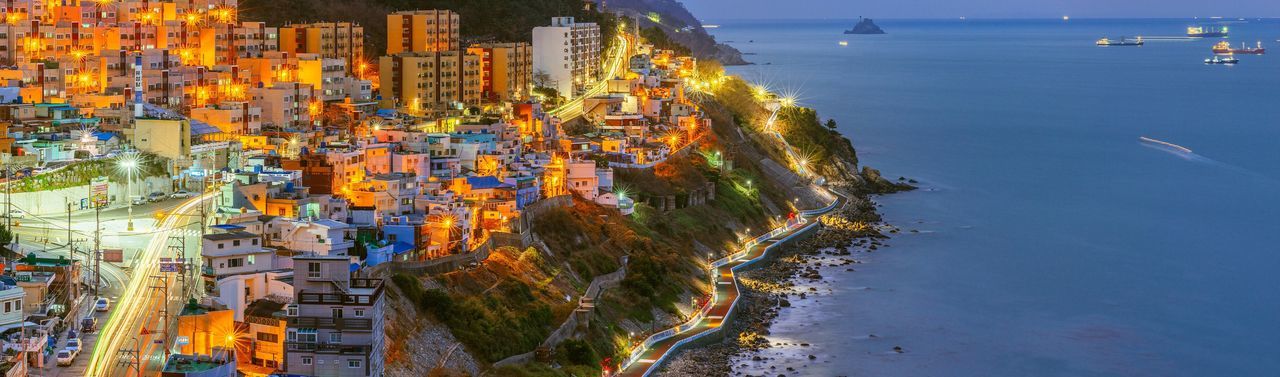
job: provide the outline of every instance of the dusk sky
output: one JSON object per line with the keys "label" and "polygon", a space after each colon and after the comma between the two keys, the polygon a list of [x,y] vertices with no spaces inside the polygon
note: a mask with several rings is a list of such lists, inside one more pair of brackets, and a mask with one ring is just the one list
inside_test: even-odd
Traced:
{"label": "dusk sky", "polygon": [[1196,16],[1259,17],[1280,17],[1280,0],[1020,0],[758,0],[682,0],[697,17],[704,19],[765,18],[854,18],[861,16],[876,18],[948,18],[964,16],[969,17],[1058,17],[1065,15],[1081,18],[1088,17],[1191,17]]}

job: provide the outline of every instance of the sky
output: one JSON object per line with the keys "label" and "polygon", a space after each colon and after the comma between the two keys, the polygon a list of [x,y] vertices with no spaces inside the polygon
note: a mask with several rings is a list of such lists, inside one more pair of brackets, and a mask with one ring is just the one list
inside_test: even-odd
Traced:
{"label": "sky", "polygon": [[855,18],[862,16],[873,18],[943,18],[968,17],[1049,18],[1067,16],[1082,18],[1147,17],[1170,18],[1223,16],[1228,17],[1280,17],[1280,0],[681,0],[694,15],[705,20],[725,19],[796,18]]}

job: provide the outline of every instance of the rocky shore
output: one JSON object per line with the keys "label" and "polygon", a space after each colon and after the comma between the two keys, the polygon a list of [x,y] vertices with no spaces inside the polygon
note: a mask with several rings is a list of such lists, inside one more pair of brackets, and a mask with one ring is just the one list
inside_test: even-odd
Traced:
{"label": "rocky shore", "polygon": [[[824,225],[811,236],[793,245],[776,250],[773,257],[764,261],[757,267],[739,274],[744,290],[737,307],[736,317],[726,328],[723,340],[714,344],[685,351],[673,358],[662,371],[662,376],[746,376],[736,367],[746,367],[748,362],[769,369],[767,376],[797,376],[802,374],[790,367],[769,366],[771,358],[759,354],[760,350],[776,346],[790,346],[809,347],[806,343],[794,344],[775,343],[769,340],[769,328],[781,309],[792,306],[792,300],[804,300],[817,293],[816,288],[800,288],[804,284],[824,280],[819,267],[833,267],[837,271],[855,272],[854,265],[860,263],[853,253],[874,252],[888,247],[886,233],[896,233],[897,229],[883,224],[873,202],[866,198],[853,198],[845,208],[819,218]],[[808,354],[807,358],[812,362],[821,362],[832,355]],[[736,360],[741,360],[739,365],[732,365]]]}

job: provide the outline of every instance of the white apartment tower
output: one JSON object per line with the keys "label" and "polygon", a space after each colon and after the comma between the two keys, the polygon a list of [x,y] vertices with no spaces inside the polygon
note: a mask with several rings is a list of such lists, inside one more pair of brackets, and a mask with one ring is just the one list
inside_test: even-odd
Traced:
{"label": "white apartment tower", "polygon": [[[576,23],[573,17],[554,17],[551,26],[536,27],[533,31],[533,73],[535,84],[542,84],[557,89],[562,96],[575,97],[581,94],[586,87],[601,79],[602,70],[601,63],[601,30],[596,23]],[[546,83],[537,82],[541,75],[545,75]]]}

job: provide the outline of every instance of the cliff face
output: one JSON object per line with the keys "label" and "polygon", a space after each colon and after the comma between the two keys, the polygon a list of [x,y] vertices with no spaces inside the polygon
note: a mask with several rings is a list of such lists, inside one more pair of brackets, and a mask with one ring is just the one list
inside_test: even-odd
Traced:
{"label": "cliff face", "polygon": [[678,0],[608,0],[606,11],[621,13],[629,18],[639,19],[641,27],[657,27],[663,30],[669,38],[689,48],[698,59],[714,59],[725,65],[743,65],[749,63],[743,59],[741,52],[730,46],[718,43],[703,27],[700,21],[685,8]]}

